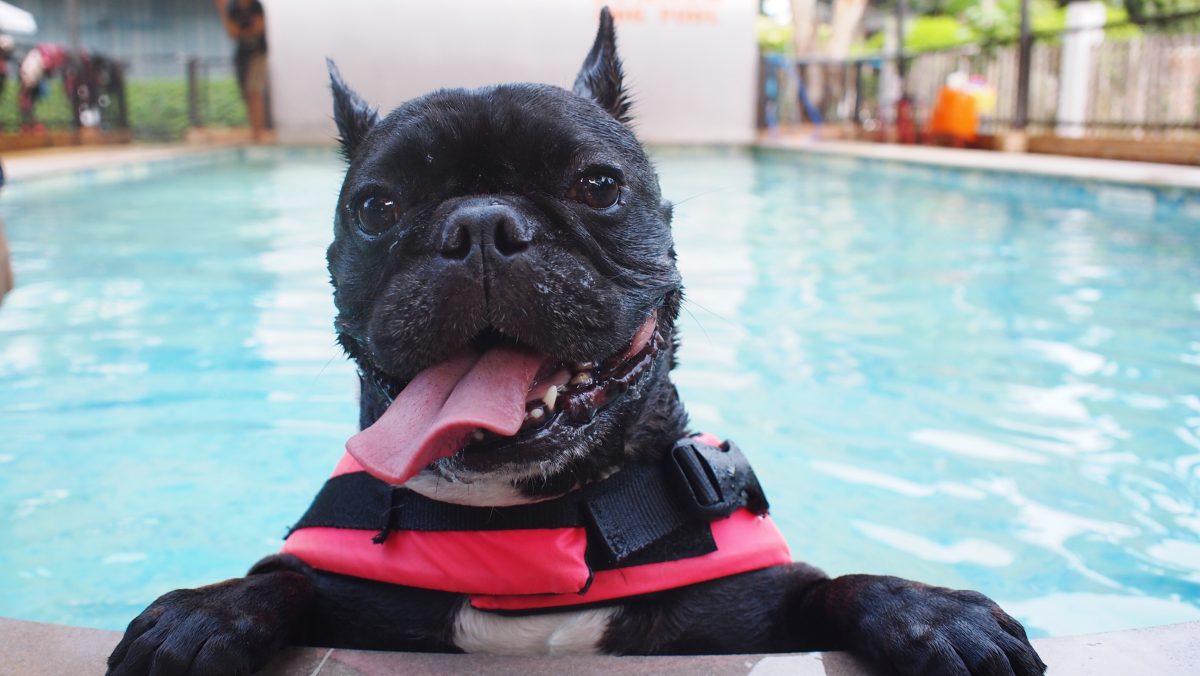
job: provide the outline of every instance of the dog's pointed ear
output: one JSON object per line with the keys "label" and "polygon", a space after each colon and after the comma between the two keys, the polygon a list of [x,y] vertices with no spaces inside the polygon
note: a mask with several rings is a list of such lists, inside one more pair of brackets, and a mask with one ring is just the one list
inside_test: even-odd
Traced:
{"label": "dog's pointed ear", "polygon": [[623,74],[621,62],[617,53],[614,24],[611,12],[607,6],[601,10],[599,28],[594,42],[573,85],[573,93],[593,100],[618,120],[625,123],[630,119],[628,113],[631,102],[623,86]]}
{"label": "dog's pointed ear", "polygon": [[331,82],[333,97],[333,114],[339,133],[343,153],[348,159],[352,156],[367,133],[379,120],[377,111],[367,103],[345,83],[335,63],[327,57],[326,62]]}

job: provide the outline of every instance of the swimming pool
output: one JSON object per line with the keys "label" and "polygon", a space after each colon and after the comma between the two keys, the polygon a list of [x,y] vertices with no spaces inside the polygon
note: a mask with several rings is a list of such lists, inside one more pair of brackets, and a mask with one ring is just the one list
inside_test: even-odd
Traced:
{"label": "swimming pool", "polygon": [[[734,439],[750,454],[796,556],[836,573],[875,571],[986,591],[1042,636],[1200,620],[1200,196],[1189,193],[770,152],[662,149],[655,153],[666,195],[676,200],[676,239],[688,293],[678,382],[697,427]],[[0,310],[0,616],[119,629],[159,593],[241,574],[257,558],[273,551],[326,476],[356,422],[354,373],[334,345],[324,254],[341,165],[331,151],[259,150],[228,153],[203,162],[154,165],[119,177],[91,175],[12,186],[1,199],[19,285]]]}

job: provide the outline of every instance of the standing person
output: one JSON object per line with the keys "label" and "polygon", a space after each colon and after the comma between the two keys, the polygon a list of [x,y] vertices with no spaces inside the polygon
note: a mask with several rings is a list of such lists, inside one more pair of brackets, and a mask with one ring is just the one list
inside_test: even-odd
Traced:
{"label": "standing person", "polygon": [[14,280],[11,265],[9,249],[6,239],[3,220],[0,218],[0,305],[3,301],[3,297],[14,287]]}
{"label": "standing person", "polygon": [[[13,277],[11,266],[9,250],[5,234],[3,220],[0,220],[0,304],[5,294],[13,288]],[[2,166],[0,166],[0,188],[4,183],[4,175]]]}
{"label": "standing person", "polygon": [[239,84],[246,107],[254,142],[264,141],[266,126],[267,49],[264,10],[259,0],[214,0],[226,30],[236,42],[234,62]]}
{"label": "standing person", "polygon": [[13,38],[8,35],[0,34],[0,98],[1,100],[6,89],[7,79],[9,68],[9,61],[13,58],[15,46]]}
{"label": "standing person", "polygon": [[62,45],[42,43],[36,45],[24,56],[19,68],[20,86],[20,97],[19,104],[22,120],[22,129],[28,131],[38,131],[42,127],[36,123],[34,108],[38,100],[46,94],[48,80],[57,75],[66,67],[68,60],[68,52]]}

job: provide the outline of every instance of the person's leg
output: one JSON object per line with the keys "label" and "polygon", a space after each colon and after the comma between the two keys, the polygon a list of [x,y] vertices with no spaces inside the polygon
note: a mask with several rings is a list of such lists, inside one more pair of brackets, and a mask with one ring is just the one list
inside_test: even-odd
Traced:
{"label": "person's leg", "polygon": [[264,138],[266,126],[265,121],[265,104],[263,92],[248,93],[246,97],[247,110],[253,138],[255,142],[261,142]]}
{"label": "person's leg", "polygon": [[264,140],[266,131],[266,112],[265,97],[267,82],[266,54],[254,54],[247,63],[244,91],[244,96],[247,108],[247,112],[254,142],[260,142]]}
{"label": "person's leg", "polygon": [[27,131],[32,129],[35,123],[34,112],[34,106],[37,88],[36,85],[33,87],[22,86],[20,93],[19,106],[21,117],[21,125],[22,129]]}
{"label": "person's leg", "polygon": [[5,234],[4,225],[3,220],[0,220],[0,303],[7,292],[13,288],[14,282],[10,259],[10,254]]}

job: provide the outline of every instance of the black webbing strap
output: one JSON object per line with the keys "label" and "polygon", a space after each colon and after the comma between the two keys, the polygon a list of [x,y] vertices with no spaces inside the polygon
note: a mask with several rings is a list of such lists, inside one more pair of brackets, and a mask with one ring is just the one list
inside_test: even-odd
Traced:
{"label": "black webbing strap", "polygon": [[664,475],[656,465],[638,464],[626,467],[609,479],[596,485],[598,489],[583,504],[608,559],[619,562],[689,524],[699,524],[707,531],[707,521],[696,520],[678,503],[671,489],[663,484]]}
{"label": "black webbing strap", "polygon": [[657,464],[631,464],[607,479],[554,500],[501,508],[462,506],[433,500],[403,488],[391,486],[361,471],[330,478],[292,531],[315,526],[379,531],[374,541],[381,544],[393,530],[436,531],[481,531],[586,527],[588,536],[587,560],[594,570],[680,559],[716,551],[708,523],[745,506],[759,514],[768,508],[756,478],[739,449],[728,442],[716,448],[685,437]]}
{"label": "black webbing strap", "polygon": [[575,493],[550,501],[500,508],[463,506],[433,500],[406,489],[392,486],[363,471],[336,476],[328,480],[293,530],[312,527],[323,527],[383,530],[386,526],[393,530],[438,531],[469,530],[503,530],[569,527],[585,525],[579,506],[580,496]]}

